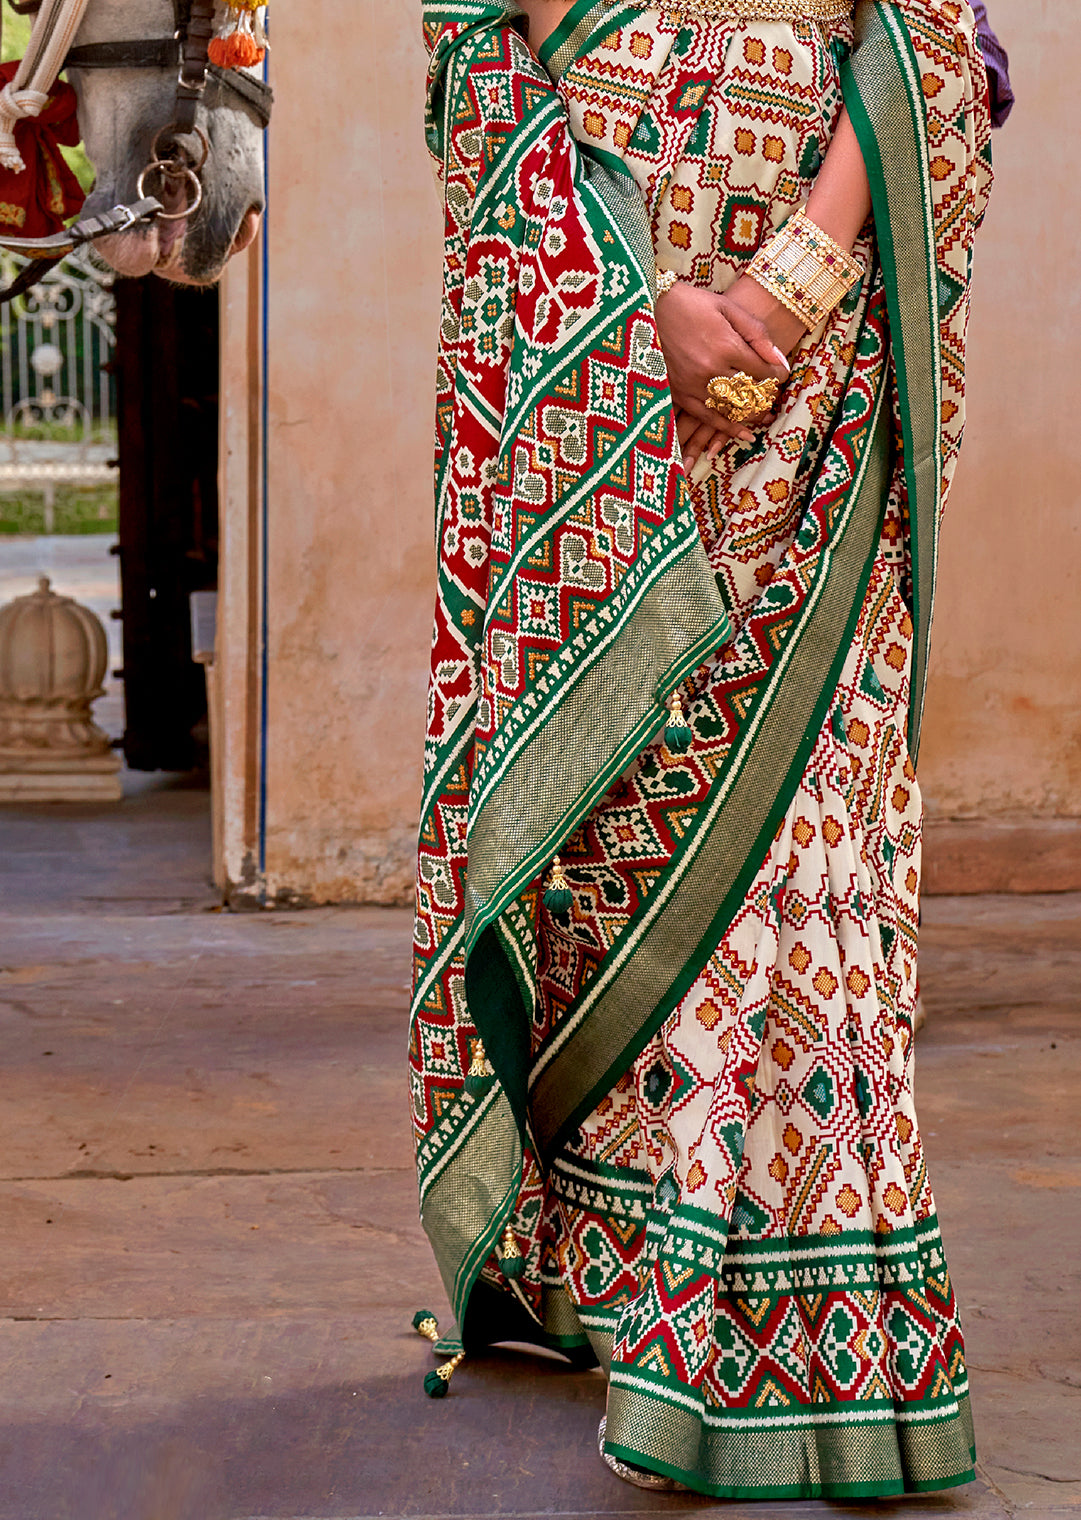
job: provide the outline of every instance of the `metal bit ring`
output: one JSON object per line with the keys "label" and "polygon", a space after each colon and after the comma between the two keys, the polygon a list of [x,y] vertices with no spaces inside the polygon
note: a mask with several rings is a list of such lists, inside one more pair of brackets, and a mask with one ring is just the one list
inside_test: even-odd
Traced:
{"label": "metal bit ring", "polygon": [[140,174],[136,185],[137,195],[141,200],[146,194],[146,182],[149,175],[156,171],[161,175],[162,180],[186,180],[193,190],[192,200],[185,208],[172,214],[163,210],[156,214],[158,220],[172,221],[184,219],[191,216],[200,205],[203,197],[202,183],[194,170],[174,159],[155,160],[146,166]]}

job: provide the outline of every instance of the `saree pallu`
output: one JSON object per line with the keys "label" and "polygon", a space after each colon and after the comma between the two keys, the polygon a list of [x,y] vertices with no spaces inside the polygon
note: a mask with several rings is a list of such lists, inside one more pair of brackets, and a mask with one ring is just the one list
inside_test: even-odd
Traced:
{"label": "saree pallu", "polygon": [[[439,573],[420,844],[410,1056],[421,1209],[460,1327],[439,1345],[448,1354],[506,1339],[535,1341],[608,1368],[607,1450],[716,1496],[876,1495],[947,1486],[973,1475],[963,1342],[910,1093],[921,809],[915,770],[940,516],[960,439],[970,256],[990,177],[984,80],[966,4],[860,4],[849,26],[710,19],[580,1],[536,60],[496,5],[429,7],[429,141],[444,180],[446,255],[439,363],[436,494]],[[684,480],[652,309],[653,258],[703,287],[724,291],[811,186],[844,100],[861,139],[876,212],[858,250],[869,266],[865,282],[799,350],[774,423],[754,445],[729,447],[700,489]],[[694,723],[689,753],[673,755],[659,737],[668,696],[678,688]],[[543,906],[547,866],[558,851],[573,893],[569,914]]]}

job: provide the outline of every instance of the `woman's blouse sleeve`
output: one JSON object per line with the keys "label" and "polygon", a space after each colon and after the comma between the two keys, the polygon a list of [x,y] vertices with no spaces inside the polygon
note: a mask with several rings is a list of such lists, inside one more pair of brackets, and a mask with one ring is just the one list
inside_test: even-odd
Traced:
{"label": "woman's blouse sleeve", "polygon": [[997,128],[1004,124],[1015,102],[1009,74],[1009,61],[1007,53],[990,25],[986,6],[982,0],[972,0],[977,22],[977,35],[988,73],[992,125]]}

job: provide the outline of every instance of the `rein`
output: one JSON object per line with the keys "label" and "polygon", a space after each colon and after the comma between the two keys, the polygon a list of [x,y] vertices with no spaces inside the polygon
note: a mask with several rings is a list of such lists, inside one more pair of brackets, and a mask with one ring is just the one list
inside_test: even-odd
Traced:
{"label": "rein", "polygon": [[[240,71],[222,69],[210,63],[208,53],[213,30],[214,0],[174,0],[175,37],[109,41],[69,47],[53,73],[53,80],[62,68],[107,69],[178,69],[173,118],[155,135],[151,160],[139,176],[136,200],[95,216],[80,219],[66,229],[44,238],[0,238],[0,248],[31,258],[12,284],[0,292],[0,304],[10,301],[36,283],[42,275],[78,247],[152,219],[175,220],[190,216],[203,200],[200,175],[210,149],[206,136],[195,124],[199,102],[209,110],[227,106],[248,108],[264,130],[269,124],[274,93],[264,80]],[[181,212],[166,212],[162,200],[145,193],[146,181],[156,175],[164,187],[183,183],[192,187],[192,198]],[[45,1],[46,15],[42,43],[46,45],[57,24],[58,9]],[[197,159],[181,139],[195,135],[201,142]],[[171,143],[167,157],[159,156],[159,144]],[[31,42],[32,51],[39,31],[37,20]]]}

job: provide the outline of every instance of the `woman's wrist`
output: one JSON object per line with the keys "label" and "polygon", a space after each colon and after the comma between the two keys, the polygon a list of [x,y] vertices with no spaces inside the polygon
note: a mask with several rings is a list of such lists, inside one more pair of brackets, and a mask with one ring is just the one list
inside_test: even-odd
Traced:
{"label": "woman's wrist", "polygon": [[804,209],[800,207],[756,253],[747,270],[748,276],[773,296],[810,330],[817,328],[865,277],[865,266],[808,217]]}
{"label": "woman's wrist", "polygon": [[771,292],[764,288],[751,275],[743,275],[727,292],[729,298],[737,302],[743,309],[763,323],[771,340],[782,353],[789,354],[800,344],[808,330],[807,326]]}

